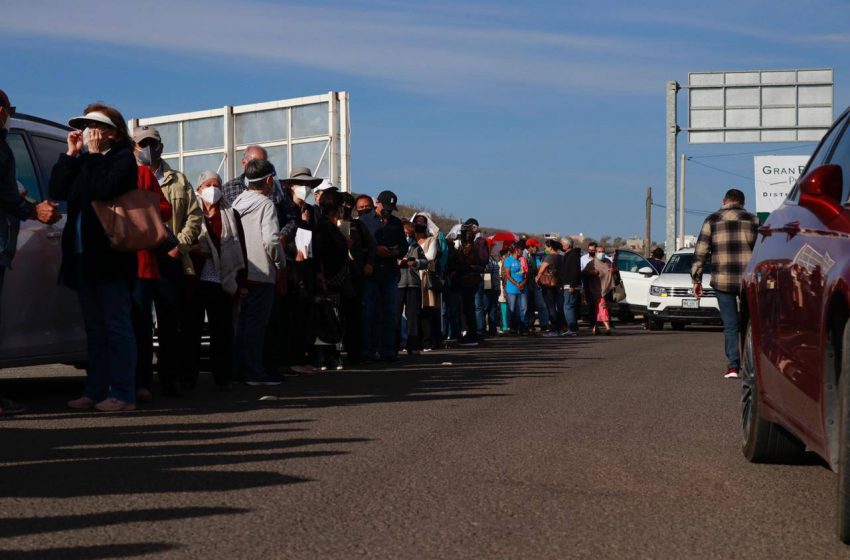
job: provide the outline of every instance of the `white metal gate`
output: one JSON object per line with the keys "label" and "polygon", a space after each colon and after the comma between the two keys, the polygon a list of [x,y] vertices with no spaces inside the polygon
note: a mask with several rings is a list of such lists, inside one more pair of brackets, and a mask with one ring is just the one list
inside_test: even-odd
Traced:
{"label": "white metal gate", "polygon": [[131,119],[129,123],[131,130],[138,126],[154,125],[160,133],[164,147],[163,158],[172,168],[181,170],[193,184],[203,170],[217,170],[226,181],[242,173],[241,161],[243,152],[248,145],[256,144],[266,148],[280,178],[285,178],[294,167],[308,166],[315,176],[329,179],[343,191],[350,191],[349,97],[347,92],[329,92],[328,94],[238,106],[226,106],[222,108],[170,115]]}

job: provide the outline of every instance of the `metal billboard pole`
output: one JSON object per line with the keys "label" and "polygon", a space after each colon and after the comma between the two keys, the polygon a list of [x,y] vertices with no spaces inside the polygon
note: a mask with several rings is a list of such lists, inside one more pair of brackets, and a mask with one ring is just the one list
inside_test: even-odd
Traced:
{"label": "metal billboard pole", "polygon": [[676,160],[678,127],[677,122],[677,93],[680,85],[675,81],[668,81],[666,95],[666,238],[665,243],[666,253],[671,254],[676,248],[676,220],[677,194],[676,189],[677,167]]}
{"label": "metal billboard pole", "polygon": [[685,245],[685,182],[686,160],[686,156],[684,152],[681,155],[680,183],[679,198],[679,226],[678,237],[679,241],[676,248],[681,250]]}

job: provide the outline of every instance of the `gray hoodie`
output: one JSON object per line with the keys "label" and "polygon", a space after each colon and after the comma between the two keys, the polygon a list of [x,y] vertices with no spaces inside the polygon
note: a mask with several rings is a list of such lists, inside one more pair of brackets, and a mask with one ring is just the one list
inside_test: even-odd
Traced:
{"label": "gray hoodie", "polygon": [[247,266],[248,270],[247,279],[252,282],[268,283],[275,284],[277,270],[284,268],[284,257],[278,234],[279,226],[275,208],[273,202],[260,192],[253,190],[245,190],[235,200],[232,207],[240,214],[244,233],[246,249],[248,260]]}

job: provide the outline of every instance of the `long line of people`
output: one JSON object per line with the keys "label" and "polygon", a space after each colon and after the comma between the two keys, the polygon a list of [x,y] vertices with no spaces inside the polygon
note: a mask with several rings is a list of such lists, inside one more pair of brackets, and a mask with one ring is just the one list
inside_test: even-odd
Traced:
{"label": "long line of people", "polygon": [[[112,107],[94,103],[71,122],[67,151],[55,165],[50,182],[51,199],[68,202],[68,218],[63,234],[63,281],[78,290],[87,332],[89,361],[84,395],[67,403],[71,408],[126,412],[153,398],[153,310],[159,349],[156,364],[162,396],[179,396],[195,387],[201,367],[201,340],[208,333],[211,370],[217,388],[227,392],[237,381],[253,386],[279,385],[287,374],[308,374],[398,360],[400,351],[413,355],[453,343],[471,347],[498,333],[528,334],[537,319],[544,336],[576,335],[579,294],[584,285],[596,309],[594,317],[610,332],[607,308],[617,273],[604,257],[583,263],[571,240],[549,241],[541,252],[537,241],[521,238],[497,254],[473,218],[444,234],[426,212],[399,219],[396,193],[386,190],[375,196],[346,194],[302,166],[280,179],[264,148],[250,145],[244,152],[242,174],[225,184],[215,170],[203,171],[194,183],[163,161],[163,138],[153,126],[138,127],[131,138],[124,117]],[[168,240],[158,248],[133,254],[112,249],[92,203],[113,199],[135,187],[158,193],[160,218],[168,227]]]}

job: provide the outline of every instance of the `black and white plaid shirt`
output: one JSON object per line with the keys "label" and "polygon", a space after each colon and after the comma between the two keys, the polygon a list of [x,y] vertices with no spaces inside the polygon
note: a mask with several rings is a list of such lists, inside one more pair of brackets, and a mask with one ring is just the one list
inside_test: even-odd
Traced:
{"label": "black and white plaid shirt", "polygon": [[730,206],[721,209],[707,217],[700,232],[696,246],[691,274],[694,283],[702,283],[703,269],[707,256],[711,255],[712,268],[710,285],[717,290],[727,292],[739,292],[741,287],[741,278],[752,254],[752,249],[756,240],[759,223],[757,217],[738,206]]}
{"label": "black and white plaid shirt", "polygon": [[244,173],[225,183],[222,187],[222,197],[226,200],[228,204],[232,206],[233,202],[246,188],[244,181]]}

